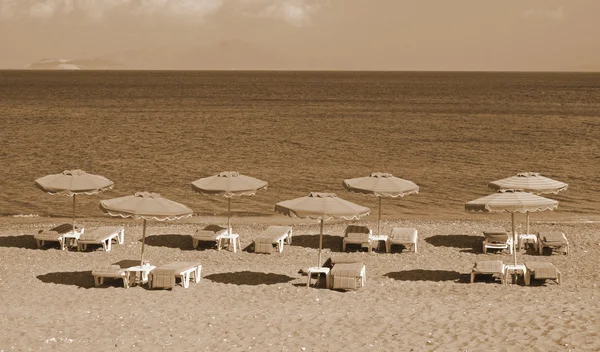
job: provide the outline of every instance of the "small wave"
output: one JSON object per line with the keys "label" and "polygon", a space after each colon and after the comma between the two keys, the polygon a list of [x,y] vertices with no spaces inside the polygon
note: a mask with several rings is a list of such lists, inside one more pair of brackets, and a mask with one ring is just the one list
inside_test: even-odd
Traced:
{"label": "small wave", "polygon": [[32,217],[39,217],[39,215],[37,214],[14,214],[16,215],[11,215],[11,217],[16,217],[20,218],[23,217],[27,218]]}

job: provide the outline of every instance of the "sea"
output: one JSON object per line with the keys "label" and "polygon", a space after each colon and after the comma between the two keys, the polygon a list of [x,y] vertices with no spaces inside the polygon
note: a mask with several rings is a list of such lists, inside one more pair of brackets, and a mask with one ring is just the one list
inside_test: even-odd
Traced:
{"label": "sea", "polygon": [[233,216],[281,216],[274,212],[274,203],[307,195],[312,191],[332,192],[345,199],[371,208],[372,218],[377,219],[378,199],[348,192],[342,185],[344,179],[366,176],[373,172],[386,172],[419,184],[420,194],[383,199],[381,211],[383,219],[476,219],[479,215],[464,212],[464,203],[492,193],[487,183],[523,172],[535,172],[568,183],[568,190],[548,197],[559,200],[559,210],[532,215],[532,219],[591,221],[600,219],[600,73],[448,72],[135,71],[52,71],[0,70],[0,216],[72,216],[70,197],[49,195],[33,186],[36,178],[76,168],[112,179],[114,188],[101,194],[77,197],[77,217],[106,217],[98,208],[99,201],[143,191],[156,192],[169,199],[188,205],[199,215],[226,215],[227,199],[194,193],[190,182],[224,171],[235,171],[267,181],[268,188],[251,197],[235,198],[231,204]]}

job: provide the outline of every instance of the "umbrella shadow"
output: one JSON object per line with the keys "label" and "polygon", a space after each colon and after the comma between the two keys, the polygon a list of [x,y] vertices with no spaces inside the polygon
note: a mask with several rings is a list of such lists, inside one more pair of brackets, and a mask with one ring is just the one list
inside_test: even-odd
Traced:
{"label": "umbrella shadow", "polygon": [[67,285],[76,286],[82,288],[88,289],[94,287],[94,280],[92,276],[92,272],[88,270],[89,271],[80,271],[58,272],[53,272],[45,274],[39,275],[36,278],[45,283],[49,283]]}
{"label": "umbrella shadow", "polygon": [[481,247],[484,237],[480,236],[457,234],[450,234],[448,235],[436,235],[426,238],[425,242],[437,247],[449,247],[472,250],[474,252],[478,251],[477,248],[481,252]]}
{"label": "umbrella shadow", "polygon": [[[145,244],[150,246],[154,246],[172,248],[177,248],[183,250],[188,250],[192,249],[192,241],[190,235],[172,234],[161,234],[159,235],[154,235],[146,236],[145,240]],[[141,238],[138,242],[142,242]]]}
{"label": "umbrella shadow", "polygon": [[[125,259],[111,264],[113,265],[117,265],[122,269],[126,269],[135,266],[139,266],[140,264],[140,260],[138,259]],[[149,263],[149,261],[145,260],[144,259],[144,264]]]}
{"label": "umbrella shadow", "polygon": [[18,235],[16,236],[4,236],[0,237],[0,247],[10,247],[19,248],[32,249],[36,249],[37,247],[35,239],[33,235]]}
{"label": "umbrella shadow", "polygon": [[286,275],[272,273],[268,273],[245,271],[240,272],[233,272],[213,274],[203,277],[214,282],[220,283],[242,285],[250,285],[254,286],[259,285],[270,285],[289,282],[296,279]]}
{"label": "umbrella shadow", "polygon": [[442,281],[457,281],[461,280],[461,275],[458,271],[437,270],[433,270],[416,269],[412,270],[408,270],[396,272],[390,272],[383,275],[386,277],[401,281],[433,281],[437,282]]}
{"label": "umbrella shadow", "polygon": [[[315,249],[319,249],[319,234],[314,235],[294,235],[293,240],[291,246],[298,246]],[[331,235],[323,234],[323,242],[322,249],[329,249],[333,252],[342,252],[342,245],[343,237],[339,236]]]}

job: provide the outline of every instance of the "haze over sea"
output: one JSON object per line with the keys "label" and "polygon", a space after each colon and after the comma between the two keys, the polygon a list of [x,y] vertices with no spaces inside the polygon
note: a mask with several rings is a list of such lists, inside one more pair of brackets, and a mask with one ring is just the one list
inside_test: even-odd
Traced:
{"label": "haze over sea", "polygon": [[269,181],[269,188],[253,197],[236,198],[232,204],[233,215],[272,215],[275,202],[307,195],[311,191],[328,191],[373,209],[368,221],[377,219],[377,199],[346,192],[341,181],[381,170],[418,183],[421,193],[400,199],[383,199],[383,218],[479,218],[464,212],[464,203],[490,193],[487,183],[527,170],[569,183],[568,191],[549,196],[560,201],[558,212],[535,214],[532,219],[600,219],[600,73],[324,72],[70,71],[0,71],[0,215],[35,214],[42,216],[71,216],[71,198],[47,195],[33,186],[35,178],[73,168],[105,176],[115,182],[115,189],[98,195],[78,197],[78,217],[103,217],[97,201],[149,190],[189,206],[201,215],[226,214],[227,200],[193,193],[190,182],[228,169]]}

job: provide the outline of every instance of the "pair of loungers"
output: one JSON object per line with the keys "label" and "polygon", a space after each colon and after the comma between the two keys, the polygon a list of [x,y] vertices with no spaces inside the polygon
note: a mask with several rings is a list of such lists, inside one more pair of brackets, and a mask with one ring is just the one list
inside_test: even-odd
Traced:
{"label": "pair of loungers", "polygon": [[122,226],[114,227],[101,227],[91,231],[85,232],[85,228],[77,228],[73,231],[73,224],[62,224],[48,230],[40,230],[34,237],[38,248],[42,248],[47,242],[58,242],[62,250],[66,250],[69,245],[76,245],[79,251],[85,251],[89,245],[98,245],[102,246],[103,250],[107,252],[111,250],[113,242],[123,244],[124,242],[124,229]]}
{"label": "pair of loungers", "polygon": [[[569,251],[569,243],[565,234],[561,231],[542,231],[537,233],[536,238],[536,248],[541,256],[546,248],[552,251],[561,249],[567,255]],[[484,238],[482,248],[483,253],[486,253],[488,249],[497,249],[504,250],[508,249],[511,255],[514,249],[513,239],[509,232],[503,229],[490,229],[483,232]]]}
{"label": "pair of loungers", "polygon": [[321,277],[321,273],[325,275],[325,287],[336,290],[356,290],[365,286],[366,280],[366,268],[363,263],[351,258],[337,257],[332,257],[327,261],[323,267],[319,267],[309,268],[307,273],[308,277],[307,283],[307,287],[310,287],[311,276],[317,274]]}
{"label": "pair of loungers", "polygon": [[[154,289],[158,288],[171,289],[175,286],[178,280],[184,288],[188,288],[191,280],[193,279],[195,283],[200,282],[202,265],[194,262],[174,262],[158,267],[152,267],[148,266],[149,273],[147,275],[147,280],[149,288]],[[122,279],[124,287],[127,288],[131,285],[134,276],[139,268],[144,268],[137,266],[126,266],[115,264],[111,265],[103,266],[97,268],[92,271],[92,275],[94,278],[95,286],[97,287],[103,284],[105,278],[118,279]]]}
{"label": "pair of loungers", "polygon": [[369,227],[361,225],[348,225],[346,228],[342,244],[342,250],[345,252],[348,244],[357,244],[363,247],[367,247],[368,252],[371,252],[373,247],[378,244],[378,241],[385,241],[386,252],[391,252],[393,245],[401,245],[408,249],[411,245],[414,252],[417,253],[418,231],[414,228],[408,228],[396,227],[392,228],[391,234],[382,236],[374,236],[371,229]]}
{"label": "pair of loungers", "polygon": [[[543,280],[555,280],[559,285],[561,282],[561,273],[552,263],[533,261],[533,262],[524,262],[524,277],[525,285],[530,285],[532,279]],[[497,278],[505,285],[508,281],[508,266],[499,260],[491,260],[487,261],[479,261],[475,263],[470,273],[471,279],[471,283],[475,282],[476,275],[490,275]]]}

